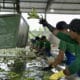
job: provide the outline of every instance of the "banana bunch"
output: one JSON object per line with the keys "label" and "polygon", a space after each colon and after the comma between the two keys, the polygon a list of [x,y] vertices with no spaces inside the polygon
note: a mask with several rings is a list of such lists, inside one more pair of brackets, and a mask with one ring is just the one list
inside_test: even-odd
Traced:
{"label": "banana bunch", "polygon": [[39,16],[34,8],[31,9],[33,10],[29,13],[28,14],[28,19],[32,19],[31,18],[35,19],[39,19]]}
{"label": "banana bunch", "polygon": [[19,79],[20,75],[15,73],[16,72],[9,72],[8,74],[8,78],[11,80],[19,80],[18,77]]}

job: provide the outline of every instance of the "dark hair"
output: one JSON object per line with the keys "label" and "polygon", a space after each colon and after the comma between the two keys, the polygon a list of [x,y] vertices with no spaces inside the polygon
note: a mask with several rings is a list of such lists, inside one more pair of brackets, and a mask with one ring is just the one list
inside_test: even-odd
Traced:
{"label": "dark hair", "polygon": [[80,19],[73,19],[69,25],[70,29],[71,30],[78,33],[79,35],[80,33]]}
{"label": "dark hair", "polygon": [[41,40],[46,39],[46,36],[42,36],[41,39]]}
{"label": "dark hair", "polygon": [[39,40],[40,39],[37,35],[35,38],[35,40]]}
{"label": "dark hair", "polygon": [[35,43],[35,40],[33,39],[30,40],[32,41],[30,42]]}
{"label": "dark hair", "polygon": [[64,21],[61,21],[56,24],[56,28],[59,30],[63,30],[68,28],[68,24]]}

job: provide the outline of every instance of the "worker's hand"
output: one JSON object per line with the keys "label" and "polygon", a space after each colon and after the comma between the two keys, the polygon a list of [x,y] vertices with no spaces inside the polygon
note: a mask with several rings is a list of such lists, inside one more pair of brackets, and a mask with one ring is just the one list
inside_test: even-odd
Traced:
{"label": "worker's hand", "polygon": [[54,61],[54,58],[53,57],[49,57],[48,59],[48,63],[49,65],[53,65]]}
{"label": "worker's hand", "polygon": [[60,71],[60,72],[53,74],[49,77],[49,80],[57,80],[63,77],[65,77],[65,73],[64,75],[63,71]]}
{"label": "worker's hand", "polygon": [[45,27],[47,25],[47,21],[44,19],[42,17],[39,21],[40,25],[41,24]]}

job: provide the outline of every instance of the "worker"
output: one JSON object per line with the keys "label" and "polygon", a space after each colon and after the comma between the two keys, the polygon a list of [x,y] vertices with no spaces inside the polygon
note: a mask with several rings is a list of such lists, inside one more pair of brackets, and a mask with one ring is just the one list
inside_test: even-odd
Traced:
{"label": "worker", "polygon": [[[54,65],[55,67],[63,61],[64,57],[64,53],[66,54],[67,59],[66,63],[69,64],[75,59],[75,56],[71,53],[71,49],[70,49],[69,48],[71,47],[67,48],[66,44],[64,44],[66,47],[65,51],[66,52],[62,52],[62,48],[61,50],[59,45],[59,48],[60,50],[58,55],[56,59],[53,61],[52,60],[48,61],[49,65],[49,66],[44,68],[43,70],[48,71],[46,70],[51,70],[51,69]],[[62,37],[61,35],[62,38],[60,39],[64,38],[66,39],[63,39],[63,40],[67,39],[65,40],[70,43],[71,43],[71,40],[72,42],[72,43],[76,41],[73,41],[69,36],[69,32],[67,31],[68,27],[66,23],[67,22],[61,21],[57,23],[56,28],[57,29],[56,32],[58,29],[58,33],[60,33],[60,31],[63,35],[67,35]],[[62,44],[62,40],[60,42],[60,44]],[[67,49],[68,49],[69,49],[68,51]],[[64,33],[65,33],[66,34],[64,34]],[[68,37],[66,37],[66,36],[67,36]],[[69,40],[69,38],[70,38],[70,39]],[[71,45],[72,45],[73,44],[71,44]],[[62,47],[62,46],[61,45],[61,47]]]}
{"label": "worker", "polygon": [[[76,59],[64,70],[59,72],[52,75],[51,75],[49,79],[52,80],[57,80],[62,77],[66,76],[66,77],[79,71],[80,71],[80,60],[79,62],[80,56],[80,19],[75,19],[71,21],[70,26],[70,37],[76,41],[77,43],[76,45],[75,43],[73,44],[75,47],[77,55],[76,53]],[[73,48],[73,50],[74,50],[74,49]]]}
{"label": "worker", "polygon": [[47,36],[42,36],[42,41],[44,42],[43,47],[44,50],[46,54],[46,56],[50,57],[51,55],[51,45],[47,38],[45,37]]}
{"label": "worker", "polygon": [[[61,21],[59,23],[58,22],[56,26],[58,27],[55,27],[49,24],[46,20],[42,18],[43,19],[40,19],[39,23],[43,25],[43,27],[47,27],[52,33],[54,35],[60,39],[64,41],[71,42],[69,43],[74,43],[74,40],[70,38],[71,37],[67,34],[65,33],[68,31],[64,31],[66,30],[62,28],[64,27],[68,28],[68,25],[65,23],[67,22]],[[60,26],[63,30],[60,30],[58,26]],[[61,26],[62,26],[63,27],[61,27]]]}

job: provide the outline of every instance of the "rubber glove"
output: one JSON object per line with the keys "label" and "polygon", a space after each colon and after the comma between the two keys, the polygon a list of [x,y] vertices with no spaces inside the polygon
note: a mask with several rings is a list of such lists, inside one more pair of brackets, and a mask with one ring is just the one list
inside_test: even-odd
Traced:
{"label": "rubber glove", "polygon": [[45,27],[47,25],[47,21],[46,20],[42,18],[43,19],[40,19],[39,23],[43,25]]}

